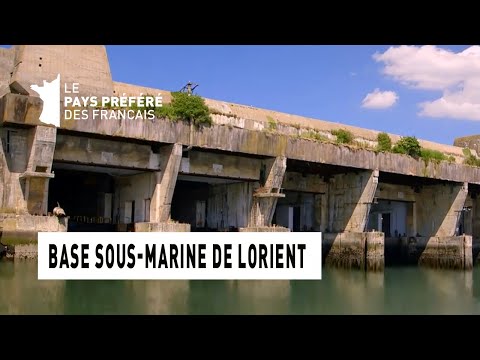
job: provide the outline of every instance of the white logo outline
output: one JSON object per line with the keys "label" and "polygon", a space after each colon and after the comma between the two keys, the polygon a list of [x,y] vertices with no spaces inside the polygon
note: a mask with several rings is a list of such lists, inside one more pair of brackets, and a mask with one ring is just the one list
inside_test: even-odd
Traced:
{"label": "white logo outline", "polygon": [[35,85],[31,85],[30,88],[39,94],[40,97],[43,102],[43,108],[39,120],[44,123],[60,127],[60,74],[57,74],[56,78],[50,82],[43,80],[43,86]]}

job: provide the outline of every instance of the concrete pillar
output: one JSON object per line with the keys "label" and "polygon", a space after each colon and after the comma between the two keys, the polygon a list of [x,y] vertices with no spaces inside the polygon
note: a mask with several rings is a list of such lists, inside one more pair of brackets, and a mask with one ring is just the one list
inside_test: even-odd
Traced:
{"label": "concrete pillar", "polygon": [[54,209],[47,209],[48,203],[48,186],[50,178],[54,177],[51,171],[52,167],[56,140],[56,128],[48,126],[36,126],[29,131],[27,142],[28,150],[28,159],[26,171],[20,175],[20,179],[25,181],[25,200],[27,203],[27,209],[30,214],[47,215],[48,211]]}
{"label": "concrete pillar", "polygon": [[474,240],[480,240],[480,195],[476,195],[472,200],[472,235]]}
{"label": "concrete pillar", "polygon": [[473,206],[474,202],[472,198],[468,196],[465,202],[465,205],[466,211],[463,212],[463,218],[464,234],[472,236],[473,234],[473,216],[472,218],[473,212]]}
{"label": "concrete pillar", "polygon": [[369,171],[361,171],[357,173],[351,173],[335,175],[331,180],[329,184],[329,228],[330,232],[362,232],[365,230],[370,210],[378,184],[378,171]]}
{"label": "concrete pillar", "polygon": [[166,147],[161,150],[161,170],[155,174],[155,179],[156,183],[154,189],[150,209],[150,222],[158,223],[168,221],[170,218],[171,203],[179,170],[182,156],[182,144],[174,144]]}
{"label": "concrete pillar", "polygon": [[468,183],[458,184],[460,183],[450,183],[446,185],[431,185],[423,188],[417,199],[417,225],[419,234],[424,237],[432,237],[436,236],[441,237],[455,236],[456,231],[459,223],[468,193]]}
{"label": "concrete pillar", "polygon": [[443,268],[464,269],[471,269],[473,260],[472,236],[462,233],[457,235],[468,194],[468,183],[449,183],[424,186],[416,197],[416,212],[418,236],[413,237],[408,239],[407,249],[408,261],[424,266]]}
{"label": "concrete pillar", "polygon": [[254,192],[252,205],[249,216],[248,227],[266,227],[271,225],[272,220],[278,198],[286,196],[280,193],[281,188],[286,169],[286,157],[276,157],[278,158],[268,160],[264,162],[265,178],[264,184]]}
{"label": "concrete pillar", "polygon": [[26,129],[3,129],[1,144],[0,157],[0,176],[2,183],[0,190],[0,208],[4,211],[15,211],[15,213],[45,215],[53,209],[47,209],[48,201],[48,182],[55,175],[51,172],[56,139],[56,128],[47,126],[36,126]]}
{"label": "concrete pillar", "polygon": [[417,228],[416,209],[416,202],[412,202],[407,204],[407,236],[416,236],[417,232]]}
{"label": "concrete pillar", "polygon": [[317,231],[324,232],[328,225],[328,209],[327,198],[326,194],[316,194],[314,197],[314,210],[315,222],[314,226]]}

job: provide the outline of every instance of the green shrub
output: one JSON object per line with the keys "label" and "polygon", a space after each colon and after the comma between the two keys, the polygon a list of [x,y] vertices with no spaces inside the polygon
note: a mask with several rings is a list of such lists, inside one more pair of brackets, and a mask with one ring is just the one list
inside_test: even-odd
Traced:
{"label": "green shrub", "polygon": [[271,116],[267,116],[268,124],[268,129],[272,131],[276,130],[277,128],[277,123]]}
{"label": "green shrub", "polygon": [[405,154],[413,157],[417,159],[421,156],[421,147],[416,137],[409,136],[407,137],[403,137],[393,146],[392,150],[394,153]]}
{"label": "green shrub", "polygon": [[434,163],[438,163],[441,161],[447,160],[447,156],[439,151],[435,150],[428,149],[422,148],[420,157],[428,164],[429,161],[436,162]]}
{"label": "green shrub", "polygon": [[353,134],[349,131],[344,129],[341,129],[337,130],[332,130],[331,133],[336,136],[336,142],[340,144],[350,144],[352,143],[354,138]]}
{"label": "green shrub", "polygon": [[308,132],[301,134],[300,137],[306,139],[314,140],[320,142],[329,142],[329,138],[324,135],[318,133],[314,131],[308,131]]}
{"label": "green shrub", "polygon": [[163,106],[155,109],[155,114],[159,117],[169,118],[174,121],[183,120],[190,122],[197,126],[208,126],[212,124],[212,121],[209,108],[205,105],[204,99],[196,95],[179,92],[172,92],[172,101],[168,104],[163,104]]}
{"label": "green shrub", "polygon": [[466,148],[464,148],[463,151],[464,157],[465,155],[464,164],[472,166],[480,167],[480,159],[471,153],[470,149]]}
{"label": "green shrub", "polygon": [[387,133],[383,132],[377,135],[377,151],[384,152],[386,152],[391,151],[392,147],[392,142],[390,137]]}
{"label": "green shrub", "polygon": [[454,163],[456,162],[456,158],[454,156],[450,155],[447,160],[449,161],[447,162]]}

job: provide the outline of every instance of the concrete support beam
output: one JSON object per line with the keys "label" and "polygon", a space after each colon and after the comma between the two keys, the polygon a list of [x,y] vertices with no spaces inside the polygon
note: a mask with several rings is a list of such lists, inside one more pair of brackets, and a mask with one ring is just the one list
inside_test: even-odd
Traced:
{"label": "concrete support beam", "polygon": [[455,236],[456,232],[462,213],[468,193],[468,183],[452,183],[445,185],[435,185],[427,186],[422,189],[417,201],[416,211],[417,213],[417,226],[420,236],[425,237],[442,237]]}
{"label": "concrete support beam", "polygon": [[16,129],[4,128],[2,132],[0,155],[0,177],[2,181],[0,188],[0,212],[9,212],[13,210],[17,213],[27,214],[44,215],[48,214],[48,181],[55,176],[51,171],[56,139],[56,128],[47,126],[36,126],[28,129]]}
{"label": "concrete support beam", "polygon": [[170,220],[171,203],[179,170],[182,156],[182,144],[174,144],[161,149],[161,171],[156,173],[155,179],[156,183],[154,189],[150,209],[150,222],[158,223]]}
{"label": "concrete support beam", "polygon": [[384,233],[380,232],[344,232],[342,233],[333,233],[323,234],[322,239],[322,251],[323,263],[328,267],[338,267],[350,269],[356,269],[370,271],[380,271],[384,269]]}
{"label": "concrete support beam", "polygon": [[412,237],[403,242],[405,248],[404,251],[407,257],[406,262],[423,266],[428,267],[450,269],[461,269],[468,270],[472,269],[473,265],[472,236],[467,235],[460,236],[449,236],[443,237],[439,236],[429,237]]}
{"label": "concrete support beam", "polygon": [[278,158],[268,160],[264,162],[262,171],[264,174],[264,184],[254,192],[252,205],[249,216],[248,225],[249,228],[263,227],[270,226],[271,224],[278,198],[286,196],[280,192],[286,169],[286,157],[276,157]]}
{"label": "concrete support beam", "polygon": [[351,173],[335,175],[331,180],[329,184],[329,232],[362,232],[365,230],[370,210],[378,184],[378,171],[370,171],[369,170],[356,173]]}
{"label": "concrete support beam", "polygon": [[51,171],[52,167],[56,140],[56,128],[47,126],[37,126],[31,129],[27,140],[27,144],[29,153],[26,171],[20,175],[20,181],[25,181],[25,200],[27,204],[28,213],[36,215],[45,215],[53,209],[47,209],[48,203],[48,186],[50,178],[54,177]]}

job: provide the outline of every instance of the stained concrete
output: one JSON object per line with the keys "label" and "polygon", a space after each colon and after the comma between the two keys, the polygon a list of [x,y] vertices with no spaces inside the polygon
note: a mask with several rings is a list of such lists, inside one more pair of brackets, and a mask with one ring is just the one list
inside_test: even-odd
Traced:
{"label": "stained concrete", "polygon": [[322,234],[322,255],[325,266],[349,268],[364,270],[375,271],[383,270],[384,266],[384,234],[379,232],[370,232],[366,233],[354,232],[344,232],[342,233],[326,233]]}
{"label": "stained concrete", "polygon": [[434,185],[423,188],[417,202],[422,205],[417,205],[417,228],[420,236],[429,237],[443,237],[454,236],[456,231],[461,214],[461,210],[463,209],[468,192],[468,188],[467,184],[450,184],[446,185]]}
{"label": "stained concrete", "polygon": [[144,223],[140,222],[135,224],[135,232],[190,232],[190,224],[177,223],[173,222],[169,222],[155,223],[150,222]]}
{"label": "stained concrete", "polygon": [[419,238],[411,239],[408,245],[409,253],[409,258],[418,259],[418,264],[425,266],[441,268],[462,269],[469,270],[473,268],[472,247],[472,237],[467,235],[453,237],[441,237]]}
{"label": "stained concrete", "polygon": [[[185,122],[174,122],[164,119],[107,121],[98,119],[70,120],[62,118],[59,129],[46,126],[38,120],[44,103],[28,90],[30,84],[40,84],[62,72],[62,82],[80,82],[81,94],[102,96],[119,95],[161,94],[166,102],[172,101],[169,91],[113,82],[104,46],[16,46],[12,50],[0,52],[0,87],[8,83],[8,88],[0,88],[0,125],[2,146],[0,156],[0,212],[27,215],[47,213],[48,185],[54,175],[51,171],[54,162],[140,170],[138,175],[116,176],[115,207],[121,219],[124,203],[135,200],[135,216],[133,222],[142,223],[137,229],[163,229],[170,219],[173,195],[178,175],[213,178],[205,194],[208,222],[220,230],[234,228],[258,231],[269,230],[278,201],[287,192],[310,193],[302,198],[303,216],[311,218],[315,230],[341,233],[346,245],[350,241],[364,247],[351,262],[369,263],[357,257],[370,257],[375,268],[381,268],[382,236],[363,235],[371,207],[376,198],[408,202],[406,224],[407,234],[454,239],[458,228],[459,213],[468,205],[473,211],[466,219],[465,231],[479,239],[478,204],[473,186],[480,184],[480,168],[463,165],[462,146],[469,146],[476,155],[475,143],[462,140],[453,146],[420,140],[422,146],[454,156],[455,162],[428,163],[405,155],[374,152],[378,131],[359,128],[208,99],[206,103],[212,110],[213,126],[196,128]],[[343,128],[352,131],[356,145],[339,145],[331,131]],[[382,184],[378,174],[403,175],[403,184]],[[306,169],[303,173],[286,168],[287,159],[300,161]],[[326,140],[322,142],[303,138],[311,133]],[[238,180],[238,183],[218,183],[220,179]],[[326,167],[317,170],[312,169],[319,164]],[[441,186],[432,180],[444,180]],[[392,134],[392,141],[400,138]],[[422,178],[422,186],[415,185]]]}
{"label": "stained concrete", "polygon": [[252,228],[271,226],[273,216],[276,206],[277,200],[286,196],[280,192],[286,169],[286,157],[277,157],[277,158],[264,161],[263,167],[265,175],[265,179],[259,188],[255,189],[253,195],[253,200],[249,215],[248,223],[247,227]]}
{"label": "stained concrete", "polygon": [[329,210],[331,214],[329,221],[329,232],[341,232],[345,231],[358,232],[364,232],[368,219],[369,212],[378,183],[378,172],[372,171],[362,171],[364,172],[335,175],[329,184]]}

